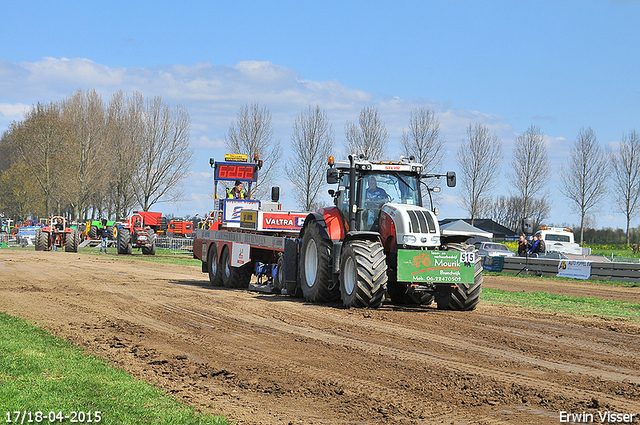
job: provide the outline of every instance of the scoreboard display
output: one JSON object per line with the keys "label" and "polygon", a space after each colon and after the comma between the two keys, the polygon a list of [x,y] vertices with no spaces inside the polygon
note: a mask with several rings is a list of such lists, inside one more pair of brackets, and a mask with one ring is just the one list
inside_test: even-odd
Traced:
{"label": "scoreboard display", "polygon": [[215,162],[215,180],[226,180],[233,181],[238,180],[255,182],[257,179],[257,165],[253,164],[233,162]]}

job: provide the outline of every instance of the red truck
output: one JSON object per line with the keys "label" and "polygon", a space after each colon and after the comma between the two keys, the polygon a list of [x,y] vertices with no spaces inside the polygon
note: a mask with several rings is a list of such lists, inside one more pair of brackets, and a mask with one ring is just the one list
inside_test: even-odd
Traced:
{"label": "red truck", "polygon": [[194,229],[193,222],[189,221],[185,221],[178,219],[169,221],[167,232],[167,237],[193,237],[194,233]]}

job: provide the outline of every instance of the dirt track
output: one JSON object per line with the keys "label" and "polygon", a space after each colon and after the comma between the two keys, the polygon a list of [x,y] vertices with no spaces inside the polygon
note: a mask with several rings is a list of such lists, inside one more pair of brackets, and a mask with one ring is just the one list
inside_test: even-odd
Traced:
{"label": "dirt track", "polygon": [[[559,411],[593,413],[598,424],[598,410],[635,414],[635,424],[640,416],[640,323],[556,314],[510,307],[491,306],[481,302],[474,313],[440,311],[432,307],[401,308],[386,304],[379,310],[342,309],[337,305],[313,305],[296,298],[209,287],[207,278],[197,267],[160,265],[118,257],[0,249],[0,310],[31,321],[111,361],[136,376],[153,383],[198,408],[227,416],[238,424],[430,424],[434,423],[479,424],[559,424]],[[556,284],[551,292],[632,301],[640,301],[640,289],[572,282]],[[484,287],[536,290],[539,280],[485,277]]]}

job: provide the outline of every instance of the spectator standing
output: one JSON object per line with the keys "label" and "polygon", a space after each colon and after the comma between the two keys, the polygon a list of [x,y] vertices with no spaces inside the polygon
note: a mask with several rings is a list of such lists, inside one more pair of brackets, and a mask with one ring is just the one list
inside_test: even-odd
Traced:
{"label": "spectator standing", "polygon": [[100,252],[103,252],[103,249],[105,254],[107,253],[108,239],[109,232],[106,226],[107,221],[103,219],[103,226],[101,232],[101,243]]}
{"label": "spectator standing", "polygon": [[529,250],[531,246],[527,240],[526,239],[524,235],[520,235],[520,239],[518,245],[518,249],[517,253],[519,257],[520,256],[523,257],[527,255],[527,251]]}
{"label": "spectator standing", "polygon": [[546,250],[546,245],[542,236],[541,234],[538,239],[538,247],[537,254],[545,254]]}
{"label": "spectator standing", "polygon": [[534,235],[533,238],[533,243],[531,247],[528,251],[529,256],[530,255],[534,255],[535,254],[537,256],[539,242],[538,237],[538,235]]}

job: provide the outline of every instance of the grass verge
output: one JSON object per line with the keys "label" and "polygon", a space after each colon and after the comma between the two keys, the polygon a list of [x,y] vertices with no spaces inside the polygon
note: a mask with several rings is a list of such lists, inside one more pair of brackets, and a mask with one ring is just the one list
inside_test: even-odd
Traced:
{"label": "grass verge", "polygon": [[23,320],[0,312],[0,412],[0,422],[10,423],[38,423],[36,412],[43,412],[41,423],[50,423],[52,418],[57,423],[69,423],[73,422],[111,424],[201,424],[228,425],[228,421],[224,418],[197,412],[191,407],[181,405],[176,398],[163,395],[161,391],[144,382],[135,379],[123,371],[110,367],[106,361],[93,356],[65,341],[55,337]]}
{"label": "grass verge", "polygon": [[102,257],[107,256],[122,259],[128,259],[165,264],[182,264],[200,267],[201,261],[193,258],[193,253],[175,254],[168,249],[156,249],[156,255],[143,255],[140,250],[134,250],[131,255],[118,255],[116,248],[109,248],[107,254],[101,253],[99,251],[100,247],[84,247],[79,249],[78,253],[80,254],[101,256]]}
{"label": "grass verge", "polygon": [[533,274],[517,276],[511,273],[495,272],[482,271],[483,276],[501,276],[516,279],[535,279],[555,281],[576,282],[587,282],[612,286],[635,287],[639,287],[638,283],[626,281],[620,281],[596,279],[577,279],[565,277],[549,276],[536,276]]}
{"label": "grass verge", "polygon": [[482,289],[482,302],[503,305],[515,305],[527,308],[579,315],[591,315],[603,317],[640,321],[640,303],[635,303],[623,301],[605,300],[597,298],[583,297],[572,297],[541,292],[528,293],[507,291],[487,288]]}

